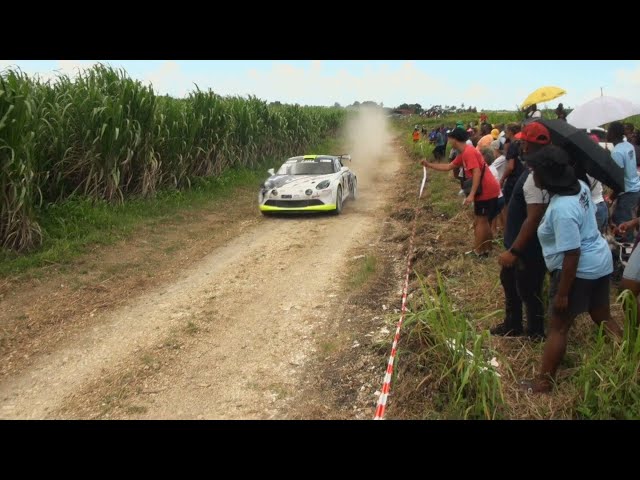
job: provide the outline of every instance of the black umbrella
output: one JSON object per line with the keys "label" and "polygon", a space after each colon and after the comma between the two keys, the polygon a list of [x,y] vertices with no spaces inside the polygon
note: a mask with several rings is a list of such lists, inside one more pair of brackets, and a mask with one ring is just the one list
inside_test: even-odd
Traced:
{"label": "black umbrella", "polygon": [[546,126],[550,133],[552,143],[565,149],[572,159],[590,175],[604,184],[610,187],[616,192],[624,192],[624,168],[618,166],[611,156],[610,152],[600,146],[590,138],[586,132],[578,129],[563,120],[535,119]]}

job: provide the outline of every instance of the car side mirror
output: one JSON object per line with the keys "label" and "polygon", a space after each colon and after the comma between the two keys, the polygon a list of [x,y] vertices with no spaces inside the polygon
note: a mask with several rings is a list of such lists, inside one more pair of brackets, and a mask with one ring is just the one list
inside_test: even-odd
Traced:
{"label": "car side mirror", "polygon": [[274,175],[275,173],[274,168],[271,168],[266,171],[271,175]]}
{"label": "car side mirror", "polygon": [[349,168],[345,166],[342,166],[340,170],[342,172],[350,171],[349,170]]}

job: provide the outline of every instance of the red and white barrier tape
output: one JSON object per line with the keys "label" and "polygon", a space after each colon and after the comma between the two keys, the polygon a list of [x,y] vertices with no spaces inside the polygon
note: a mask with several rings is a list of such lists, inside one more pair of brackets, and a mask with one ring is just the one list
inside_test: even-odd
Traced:
{"label": "red and white barrier tape", "polygon": [[419,207],[415,208],[412,231],[409,243],[409,247],[407,255],[407,265],[404,284],[402,292],[402,302],[400,318],[398,322],[393,342],[390,356],[388,362],[381,393],[378,400],[374,420],[383,420],[389,393],[394,363],[397,352],[397,348],[403,321],[406,313],[407,293],[411,268],[411,262],[418,215],[419,211]]}
{"label": "red and white barrier tape", "polygon": [[421,198],[424,188],[427,178],[427,168],[423,166],[423,178],[420,189],[418,198]]}

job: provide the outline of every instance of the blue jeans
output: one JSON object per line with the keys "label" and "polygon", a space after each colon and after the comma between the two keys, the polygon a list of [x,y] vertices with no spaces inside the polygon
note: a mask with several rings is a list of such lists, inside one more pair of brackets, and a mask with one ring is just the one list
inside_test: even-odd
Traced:
{"label": "blue jeans", "polygon": [[608,222],[608,208],[606,202],[601,202],[595,205],[596,209],[596,221],[598,229],[601,233],[605,233]]}
{"label": "blue jeans", "polygon": [[[615,208],[612,215],[612,219],[615,225],[619,225],[636,217],[636,211],[640,198],[640,192],[628,192],[618,196]],[[626,234],[622,239],[626,242],[633,242],[634,238],[634,234],[632,230],[628,230]]]}

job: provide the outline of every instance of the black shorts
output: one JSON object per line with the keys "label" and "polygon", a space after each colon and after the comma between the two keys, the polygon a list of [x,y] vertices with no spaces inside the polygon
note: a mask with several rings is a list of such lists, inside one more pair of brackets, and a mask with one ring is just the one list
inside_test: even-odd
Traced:
{"label": "black shorts", "polygon": [[[609,307],[610,303],[610,274],[598,279],[591,280],[578,278],[575,278],[569,293],[567,312],[573,317],[583,313],[588,312],[594,308]],[[552,314],[554,298],[558,290],[561,270],[556,270],[551,273],[549,293],[549,313]]]}
{"label": "black shorts", "polygon": [[505,201],[504,196],[497,198],[496,210],[492,213],[494,214],[488,216],[488,219],[490,223],[500,214],[503,209],[505,205]]}
{"label": "black shorts", "polygon": [[499,212],[498,207],[498,197],[492,199],[480,201],[474,201],[474,214],[477,216],[487,216],[490,221],[497,216]]}

